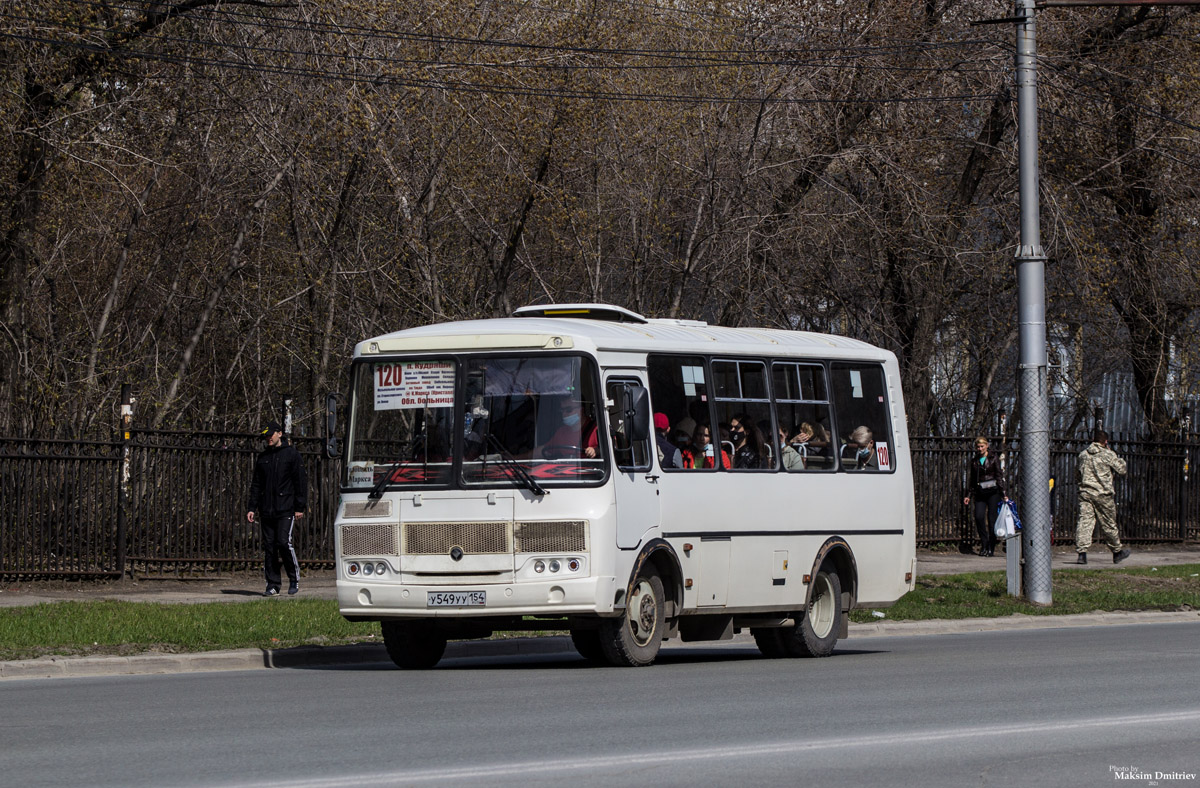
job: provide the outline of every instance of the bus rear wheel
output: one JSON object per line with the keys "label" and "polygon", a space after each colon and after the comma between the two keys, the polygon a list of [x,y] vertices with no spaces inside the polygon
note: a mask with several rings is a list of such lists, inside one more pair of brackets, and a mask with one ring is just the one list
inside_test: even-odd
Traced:
{"label": "bus rear wheel", "polygon": [[619,618],[605,619],[599,631],[599,638],[605,660],[616,666],[638,667],[651,665],[660,650],[665,624],[665,596],[662,582],[657,572],[651,567],[643,567],[636,578],[626,603],[625,611]]}
{"label": "bus rear wheel", "polygon": [[789,655],[795,657],[824,657],[832,654],[841,630],[842,619],[840,578],[837,574],[822,567],[814,580],[808,606],[802,617],[794,627],[783,631],[782,640]]}
{"label": "bus rear wheel", "polygon": [[435,632],[433,627],[427,622],[393,621],[384,621],[381,625],[384,642],[388,655],[397,666],[404,669],[428,669],[433,667],[442,659],[447,643],[446,637]]}

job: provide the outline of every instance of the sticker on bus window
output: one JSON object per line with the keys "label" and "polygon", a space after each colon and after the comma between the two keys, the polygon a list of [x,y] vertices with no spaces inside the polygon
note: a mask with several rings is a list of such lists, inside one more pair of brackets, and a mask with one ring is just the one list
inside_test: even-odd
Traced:
{"label": "sticker on bus window", "polygon": [[355,463],[350,466],[349,473],[349,486],[354,487],[371,487],[375,484],[373,463]]}
{"label": "sticker on bus window", "polygon": [[454,400],[455,366],[451,361],[412,361],[408,362],[384,363],[376,364],[374,371],[374,410],[412,409],[419,408],[453,406]]}
{"label": "sticker on bus window", "polygon": [[887,443],[877,442],[875,446],[879,470],[884,471],[891,469],[889,448]]}

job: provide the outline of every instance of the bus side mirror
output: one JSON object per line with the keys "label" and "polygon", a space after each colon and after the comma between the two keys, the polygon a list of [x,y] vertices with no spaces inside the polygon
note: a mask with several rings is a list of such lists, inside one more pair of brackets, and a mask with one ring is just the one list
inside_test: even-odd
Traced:
{"label": "bus side mirror", "polygon": [[337,394],[329,393],[326,398],[324,441],[324,455],[330,459],[335,459],[340,456],[337,437]]}
{"label": "bus side mirror", "polygon": [[637,385],[625,386],[623,409],[629,430],[628,438],[634,442],[647,440],[650,436],[650,408],[648,392],[645,387]]}

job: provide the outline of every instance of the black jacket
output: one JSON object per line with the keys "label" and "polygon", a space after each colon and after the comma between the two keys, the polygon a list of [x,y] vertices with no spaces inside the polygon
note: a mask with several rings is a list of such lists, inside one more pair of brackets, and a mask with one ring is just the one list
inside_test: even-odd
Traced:
{"label": "black jacket", "polygon": [[297,450],[289,444],[285,443],[278,447],[268,447],[256,458],[249,498],[248,512],[257,510],[264,517],[276,517],[305,511],[307,500],[307,481],[303,461]]}
{"label": "black jacket", "polygon": [[1002,496],[1006,495],[1006,483],[998,456],[989,453],[985,462],[981,466],[977,456],[970,459],[968,467],[968,484],[966,494],[973,499],[985,499],[998,492]]}

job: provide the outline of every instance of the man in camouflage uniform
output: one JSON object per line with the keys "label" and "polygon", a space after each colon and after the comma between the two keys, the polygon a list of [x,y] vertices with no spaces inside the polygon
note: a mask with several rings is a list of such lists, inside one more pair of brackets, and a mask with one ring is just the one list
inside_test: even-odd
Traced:
{"label": "man in camouflage uniform", "polygon": [[1116,510],[1113,480],[1113,474],[1126,475],[1126,464],[1115,452],[1108,448],[1108,434],[1098,429],[1094,432],[1093,441],[1079,456],[1078,462],[1079,494],[1079,515],[1076,540],[1077,564],[1087,564],[1087,551],[1092,542],[1093,530],[1098,524],[1104,541],[1112,551],[1114,563],[1119,563],[1129,557],[1131,551],[1122,547],[1116,524]]}

